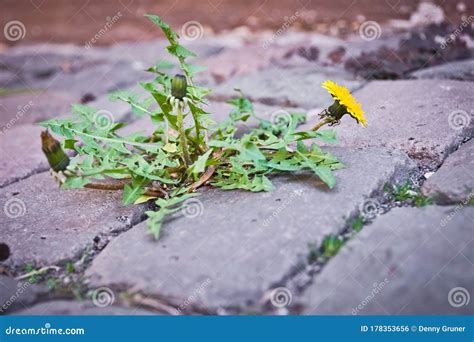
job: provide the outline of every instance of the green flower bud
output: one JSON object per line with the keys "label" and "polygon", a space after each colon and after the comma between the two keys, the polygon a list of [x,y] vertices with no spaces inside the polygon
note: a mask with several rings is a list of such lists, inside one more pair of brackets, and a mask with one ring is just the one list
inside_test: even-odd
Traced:
{"label": "green flower bud", "polygon": [[62,171],[66,169],[70,162],[69,158],[65,153],[62,148],[59,142],[47,131],[41,132],[42,150],[46,156],[49,164],[52,169],[56,172]]}
{"label": "green flower bud", "polygon": [[171,83],[171,95],[180,100],[181,100],[186,96],[187,90],[187,81],[185,76],[177,74],[173,79]]}

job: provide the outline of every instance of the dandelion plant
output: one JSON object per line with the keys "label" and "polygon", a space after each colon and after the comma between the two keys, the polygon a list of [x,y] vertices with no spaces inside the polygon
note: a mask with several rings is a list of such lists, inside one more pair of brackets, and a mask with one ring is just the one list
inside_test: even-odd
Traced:
{"label": "dandelion plant", "polygon": [[[124,91],[111,94],[111,99],[124,101],[130,104],[134,113],[141,117],[147,117],[154,132],[150,136],[139,132],[125,135],[119,132],[127,124],[114,122],[104,125],[97,121],[97,110],[85,105],[72,105],[72,118],[52,119],[41,124],[48,129],[42,135],[43,150],[50,164],[53,175],[64,188],[85,188],[108,190],[122,190],[124,205],[154,201],[157,210],[147,212],[150,233],[158,239],[164,218],[181,210],[186,200],[198,194],[197,190],[204,185],[216,187],[226,190],[239,189],[256,192],[272,190],[271,174],[309,170],[319,177],[330,188],[334,188],[335,180],[332,171],[343,166],[332,154],[323,151],[316,143],[303,143],[316,139],[327,142],[336,142],[335,132],[331,130],[318,131],[324,125],[336,125],[344,114],[348,113],[364,126],[365,120],[360,106],[346,88],[329,81],[323,84],[333,97],[335,103],[320,114],[322,120],[310,130],[297,132],[297,127],[307,119],[304,113],[290,113],[281,120],[270,121],[259,117],[255,112],[252,104],[242,93],[228,102],[233,108],[226,120],[217,123],[212,120],[212,114],[206,111],[206,95],[211,91],[194,83],[193,76],[204,68],[189,63],[188,58],[197,56],[180,44],[178,35],[159,16],[147,15],[151,21],[160,27],[169,42],[165,50],[176,59],[179,72],[173,76],[167,74],[157,65],[146,70],[156,75],[153,81],[140,84],[147,95],[143,96]],[[247,121],[252,116],[258,124],[244,133],[238,133],[238,124]],[[55,140],[49,131],[64,137],[61,143]],[[73,157],[68,157],[64,149],[73,151]]]}

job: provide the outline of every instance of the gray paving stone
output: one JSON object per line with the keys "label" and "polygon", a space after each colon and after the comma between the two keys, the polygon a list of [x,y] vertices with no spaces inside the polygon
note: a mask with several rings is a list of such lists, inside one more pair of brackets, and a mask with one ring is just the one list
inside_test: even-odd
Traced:
{"label": "gray paving stone", "polygon": [[[270,120],[276,120],[280,116],[284,116],[291,112],[300,112],[304,113],[307,112],[305,109],[296,107],[275,106],[267,105],[261,103],[255,102],[253,104],[255,115],[262,119]],[[219,122],[227,119],[234,106],[231,105],[225,102],[210,101],[208,106],[204,109],[210,113],[210,118],[215,121]],[[248,127],[254,127],[259,123],[254,117],[250,117],[245,123],[238,123],[243,126]]]}
{"label": "gray paving stone", "polygon": [[144,71],[147,66],[125,58],[121,59],[109,58],[107,54],[90,53],[86,48],[75,52],[66,51],[66,53],[26,52],[21,51],[0,57],[1,87],[52,90],[63,91],[67,88],[67,93],[80,99],[86,95],[98,96],[115,90],[130,87],[140,81],[151,79],[152,75]]}
{"label": "gray paving stone", "polygon": [[127,61],[114,61],[91,66],[77,73],[59,73],[52,79],[39,84],[40,87],[50,89],[68,89],[69,93],[82,97],[89,94],[96,97],[121,89],[127,88],[136,85],[137,82],[151,80],[153,75],[144,71],[141,66],[137,66],[133,62]]}
{"label": "gray paving stone", "polygon": [[30,124],[46,120],[52,117],[58,116],[69,111],[71,104],[78,102],[78,98],[66,92],[58,91],[25,91],[25,93],[6,96],[1,96],[0,111],[0,132],[7,130],[16,125],[23,124]]}
{"label": "gray paving stone", "polygon": [[474,292],[473,272],[474,268],[474,247],[473,232],[474,208],[468,207],[456,212],[454,207],[442,207],[430,206],[423,208],[397,208],[378,218],[344,246],[338,255],[332,258],[299,300],[305,307],[304,314],[371,315],[465,315],[474,313],[474,304],[472,300],[463,302],[470,293],[471,298]]}
{"label": "gray paving stone", "polygon": [[[71,105],[80,102],[79,97],[69,93],[51,90],[49,91],[26,91],[25,93],[6,96],[2,97],[2,101],[0,104],[0,134],[5,132],[16,125],[38,123],[56,117],[71,115]],[[116,121],[128,120],[131,116],[131,110],[130,105],[121,101],[110,102],[108,94],[103,94],[85,104],[99,110],[108,110]],[[139,91],[139,87],[130,87],[134,91]]]}
{"label": "gray paving stone", "polygon": [[452,62],[416,71],[410,74],[411,77],[419,79],[450,79],[455,80],[474,81],[474,60],[469,60]]}
{"label": "gray paving stone", "polygon": [[113,305],[104,307],[95,306],[91,301],[87,302],[81,302],[62,300],[57,300],[53,301],[40,303],[21,311],[11,313],[12,315],[41,316],[60,315],[58,316],[75,315],[79,316],[84,315],[98,316],[100,315],[115,316],[140,316],[157,315],[157,313],[136,308],[131,308]]}
{"label": "gray paving stone", "polygon": [[90,279],[92,286],[110,286],[119,284],[145,293],[163,296],[178,306],[184,303],[198,307],[210,308],[256,304],[266,290],[280,282],[290,270],[306,260],[309,242],[321,241],[322,237],[331,233],[340,233],[348,219],[364,201],[364,197],[382,188],[384,183],[392,177],[405,177],[407,172],[414,166],[403,153],[388,153],[382,149],[351,150],[335,148],[334,152],[348,167],[336,172],[338,182],[333,190],[328,190],[316,177],[308,175],[281,177],[275,179],[276,190],[268,193],[251,193],[240,191],[227,192],[216,189],[206,190],[187,216],[179,216],[165,223],[160,241],[154,241],[147,233],[146,224],[142,223],[112,241],[95,259],[86,274]]}
{"label": "gray paving stone", "polygon": [[120,199],[121,193],[87,189],[73,190],[60,189],[48,172],[44,172],[5,187],[0,190],[0,204],[3,209],[0,213],[0,217],[2,230],[1,241],[10,246],[11,256],[4,264],[11,266],[21,265],[31,261],[38,266],[56,264],[63,261],[72,259],[82,254],[86,248],[93,246],[95,238],[107,241],[111,234],[124,231],[141,220],[145,206],[135,206],[123,207]]}
{"label": "gray paving stone", "polygon": [[1,87],[25,88],[36,87],[36,85],[42,85],[52,79],[59,74],[66,72],[70,72],[74,73],[95,64],[100,63],[100,59],[87,57],[76,53],[63,54],[61,53],[51,53],[52,50],[46,50],[40,51],[33,46],[28,49],[17,49],[14,51],[8,51],[0,57]]}
{"label": "gray paving stone", "polygon": [[[163,60],[172,61],[173,57],[166,52],[165,47],[169,44],[167,40],[163,39],[157,39],[152,41],[140,42],[120,42],[109,47],[100,47],[93,49],[95,53],[106,56],[111,59],[119,60],[120,59],[125,59],[138,62],[142,65],[143,69],[145,69]],[[207,39],[202,39],[190,42],[183,41],[182,44],[201,58],[209,57],[220,53],[228,45],[220,39],[215,39],[211,40]]]}
{"label": "gray paving stone", "polygon": [[440,169],[423,184],[422,192],[427,196],[433,197],[436,202],[440,204],[448,204],[459,203],[474,198],[474,140],[471,140],[463,145],[446,159]]}
{"label": "gray paving stone", "polygon": [[299,47],[294,45],[276,46],[270,46],[266,47],[261,45],[252,44],[244,47],[240,47],[232,49],[226,49],[219,54],[200,60],[199,64],[206,66],[209,72],[217,83],[221,83],[234,76],[239,76],[256,72],[276,64],[278,60],[284,59],[284,56]]}
{"label": "gray paving stone", "polygon": [[27,281],[18,281],[13,278],[2,275],[0,275],[0,316],[15,310],[28,308],[40,295],[45,293],[45,288]]}
{"label": "gray paving stone", "polygon": [[212,99],[220,101],[235,97],[239,94],[234,91],[235,87],[241,89],[247,97],[254,101],[257,101],[269,105],[274,105],[290,107],[301,107],[307,109],[323,106],[329,104],[329,96],[325,90],[320,87],[321,83],[328,79],[331,79],[344,85],[353,90],[358,89],[363,83],[353,80],[350,74],[328,67],[324,69],[315,66],[313,67],[281,68],[272,67],[253,74],[232,78],[219,86],[208,96]]}
{"label": "gray paving stone", "polygon": [[46,158],[41,149],[40,131],[42,131],[41,127],[30,125],[17,125],[0,134],[0,151],[2,158],[0,158],[0,187],[2,187],[42,171],[47,171],[49,168]]}
{"label": "gray paving stone", "polygon": [[[341,146],[354,147],[365,147],[376,146],[405,151],[408,155],[424,164],[439,165],[449,153],[453,151],[464,139],[472,136],[474,132],[474,121],[471,95],[474,91],[474,83],[444,80],[406,80],[402,81],[375,81],[370,83],[353,95],[361,103],[367,119],[367,125],[365,129],[355,126],[355,121],[346,115],[336,129]],[[326,98],[326,106],[330,105],[330,100]],[[307,121],[312,122],[311,118]]]}

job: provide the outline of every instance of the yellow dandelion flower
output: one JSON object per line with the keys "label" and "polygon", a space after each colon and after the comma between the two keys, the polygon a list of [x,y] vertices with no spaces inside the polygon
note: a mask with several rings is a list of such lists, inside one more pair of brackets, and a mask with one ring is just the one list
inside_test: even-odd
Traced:
{"label": "yellow dandelion flower", "polygon": [[326,89],[330,93],[336,102],[328,109],[331,114],[338,120],[345,114],[347,113],[353,117],[360,124],[365,127],[367,123],[360,103],[358,103],[347,88],[339,85],[331,80],[328,80],[322,83],[322,88]]}

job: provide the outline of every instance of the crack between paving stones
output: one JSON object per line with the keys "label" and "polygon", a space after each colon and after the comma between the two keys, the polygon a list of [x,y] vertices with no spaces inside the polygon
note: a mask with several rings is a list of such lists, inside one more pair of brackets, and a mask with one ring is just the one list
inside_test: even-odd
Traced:
{"label": "crack between paving stones", "polygon": [[[357,235],[361,231],[354,231],[351,224],[354,219],[361,216],[360,209],[355,208],[346,220],[344,227],[340,234],[334,236],[343,240],[344,244],[338,252],[334,255],[312,263],[309,263],[310,253],[306,254],[306,260],[301,260],[290,269],[281,279],[270,286],[267,291],[268,292],[277,287],[286,287],[294,290],[295,295],[302,295],[314,282],[317,276],[321,273],[328,262],[340,252],[347,242]],[[453,153],[469,142],[472,138],[467,138],[450,148],[448,148],[442,161],[438,163],[435,167],[419,164],[419,160],[410,157],[408,158],[417,163],[417,168],[408,173],[413,175],[417,175],[417,183],[416,190],[421,189],[425,180],[423,176],[426,172],[432,172],[436,173],[442,166],[447,158]],[[384,197],[384,191],[379,189],[374,191],[368,196],[366,200],[375,199],[384,210],[373,218],[363,222],[363,227],[370,225],[381,216],[391,211],[393,208],[407,206],[404,202],[398,204]],[[397,183],[395,178],[396,170],[385,184],[393,185]],[[303,275],[307,280],[301,284],[297,284],[297,278]],[[293,308],[293,312],[297,313],[303,308]],[[439,204],[434,203],[431,205],[444,206]],[[406,178],[400,181],[408,181]],[[322,237],[321,242],[325,239]]]}
{"label": "crack between paving stones", "polygon": [[49,167],[45,166],[46,167],[40,167],[31,171],[24,176],[15,178],[11,181],[0,186],[0,189],[2,189],[19,182],[27,179],[31,177],[41,173],[46,172],[49,170]]}
{"label": "crack between paving stones", "polygon": [[[74,274],[76,280],[67,285],[70,288],[75,286],[82,290],[82,295],[86,296],[92,289],[87,284],[87,280],[84,276],[85,271],[89,268],[93,261],[108,245],[114,239],[137,226],[146,220],[146,215],[143,214],[124,229],[111,233],[98,234],[99,240],[105,242],[99,246],[95,241],[71,259],[59,261],[56,265],[62,265],[60,274],[54,276],[61,280],[66,274],[64,265],[68,262],[76,263],[83,259],[80,271]],[[333,256],[312,263],[308,263],[309,253],[303,253],[299,260],[280,280],[275,282],[267,289],[266,293],[277,287],[283,286],[293,289],[296,295],[301,295],[311,285]],[[455,152],[472,139],[468,138],[449,149],[440,163],[434,167],[418,164],[419,160],[408,157],[417,163],[417,168],[408,173],[412,175],[417,175],[417,191],[424,183],[424,174],[429,171],[437,172],[449,155]],[[392,208],[401,206],[390,204],[389,200],[384,197],[384,192],[379,188],[368,196],[366,200],[374,199],[385,209],[374,218],[364,222],[364,226],[370,225],[380,216],[390,212]],[[194,305],[187,308],[185,314],[215,314],[221,309],[237,313],[245,312],[249,310],[254,311],[255,307],[242,306],[214,309],[196,307]],[[340,234],[333,236],[343,239],[346,243],[359,233],[354,231],[351,226],[352,220],[361,215],[360,208],[355,207],[349,215]],[[31,305],[62,299],[75,300],[73,293],[61,293],[50,291],[35,298]],[[152,295],[141,293],[146,298],[176,308],[172,300],[167,300],[166,296]],[[163,312],[146,305],[129,303],[125,307],[136,308],[143,308],[157,312]],[[397,169],[392,174],[384,184],[394,185],[397,181],[396,177]],[[126,293],[127,289],[122,286],[112,286],[120,294]],[[258,308],[258,312],[268,312],[268,308],[263,305]],[[41,172],[37,171],[30,175],[18,180],[18,182]],[[300,276],[307,278],[302,284],[297,282]],[[299,312],[300,308],[289,308],[294,312]],[[20,311],[21,307],[10,312]],[[120,300],[119,305],[125,303]],[[400,179],[401,182],[407,179]]]}

